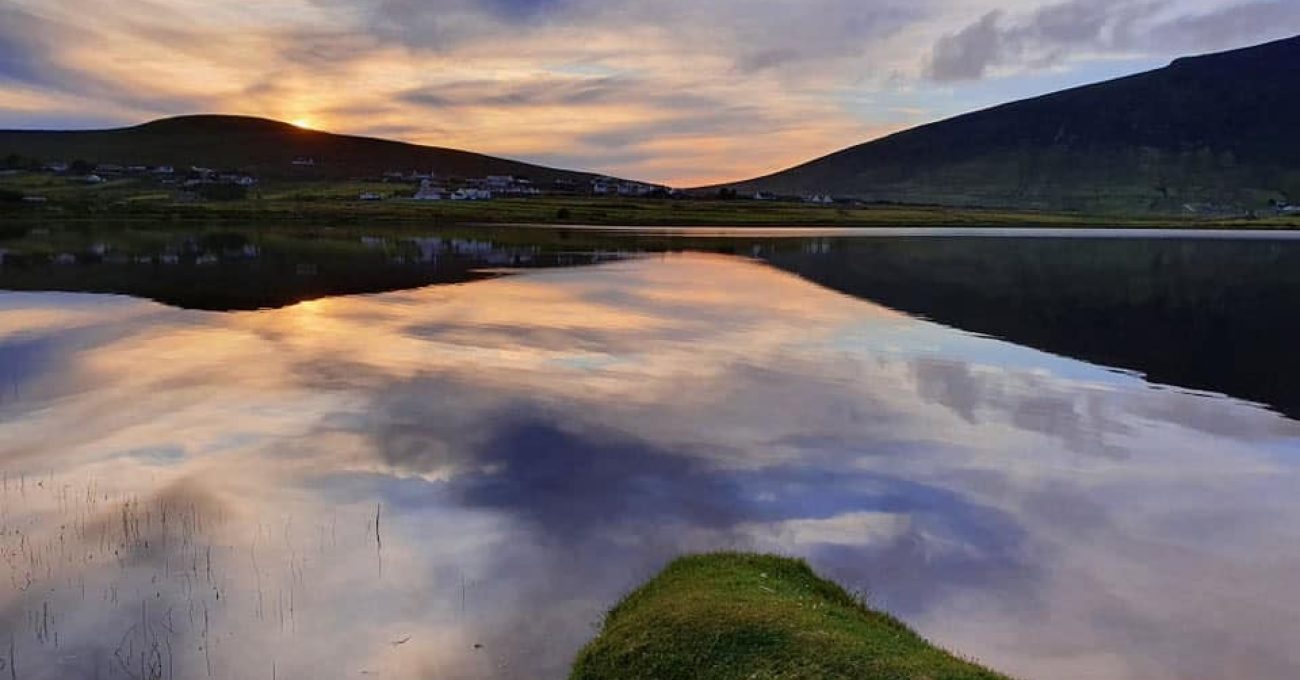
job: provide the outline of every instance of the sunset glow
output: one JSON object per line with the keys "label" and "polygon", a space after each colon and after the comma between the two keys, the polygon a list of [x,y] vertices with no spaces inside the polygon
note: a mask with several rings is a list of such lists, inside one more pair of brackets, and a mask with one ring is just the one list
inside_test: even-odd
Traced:
{"label": "sunset glow", "polygon": [[[637,3],[620,0],[449,0],[437,3],[275,0],[254,5],[201,3],[194,0],[128,0],[97,7],[93,17],[76,0],[9,0],[0,7],[0,127],[110,127],[186,113],[231,113],[292,121],[295,126],[465,149],[546,164],[682,185],[730,180],[773,171],[877,136],[977,108],[1161,65],[1180,54],[1241,46],[1300,32],[1300,3],[1259,0],[1174,0],[1164,3],[958,0],[809,0]],[[304,100],[312,102],[313,114],[285,113]]]}

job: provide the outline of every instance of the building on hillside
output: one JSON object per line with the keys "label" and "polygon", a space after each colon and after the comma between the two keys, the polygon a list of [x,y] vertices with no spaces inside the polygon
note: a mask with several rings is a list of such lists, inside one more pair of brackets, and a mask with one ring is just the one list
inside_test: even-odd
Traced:
{"label": "building on hillside", "polygon": [[152,172],[157,175],[171,175],[175,174],[175,170],[173,166],[167,165],[161,165],[154,168]]}
{"label": "building on hillside", "polygon": [[451,200],[456,201],[472,201],[491,200],[493,197],[492,191],[485,189],[479,189],[466,187],[457,190],[451,194]]}
{"label": "building on hillside", "polygon": [[753,194],[753,199],[757,201],[773,201],[777,200],[777,196],[770,192],[764,191],[760,191]]}
{"label": "building on hillside", "polygon": [[314,158],[304,157],[300,157],[292,160],[290,164],[294,166],[307,167],[315,166],[316,162]]}
{"label": "building on hillside", "polygon": [[834,198],[828,194],[815,194],[804,197],[804,202],[807,203],[817,205],[834,205]]}
{"label": "building on hillside", "polygon": [[628,181],[619,183],[617,188],[617,192],[620,196],[633,197],[640,197],[645,196],[655,191],[656,187],[644,183]]}
{"label": "building on hillside", "polygon": [[445,200],[445,188],[433,184],[431,180],[426,179],[421,181],[420,189],[413,196],[414,200],[427,201]]}
{"label": "building on hillside", "polygon": [[490,189],[500,191],[505,191],[514,186],[516,182],[516,178],[510,175],[489,175],[481,182],[484,186]]}
{"label": "building on hillside", "polygon": [[251,187],[257,185],[257,179],[251,176],[233,173],[227,173],[219,175],[218,180],[222,183],[235,185],[245,187]]}
{"label": "building on hillside", "polygon": [[382,201],[383,197],[379,194],[374,192],[364,192],[359,195],[359,200],[362,201],[369,202]]}

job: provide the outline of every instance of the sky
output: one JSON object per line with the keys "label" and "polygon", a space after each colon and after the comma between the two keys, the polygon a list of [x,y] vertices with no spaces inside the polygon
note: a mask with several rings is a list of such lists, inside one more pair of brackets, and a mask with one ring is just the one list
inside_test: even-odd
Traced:
{"label": "sky", "polygon": [[684,186],[741,179],[771,172],[892,132],[986,106],[1162,66],[1178,56],[1235,48],[1300,34],[1300,3],[1295,0],[609,0],[270,0],[216,3],[203,0],[0,0],[0,128],[116,127],[189,112],[264,116],[325,130],[460,148],[552,165]]}

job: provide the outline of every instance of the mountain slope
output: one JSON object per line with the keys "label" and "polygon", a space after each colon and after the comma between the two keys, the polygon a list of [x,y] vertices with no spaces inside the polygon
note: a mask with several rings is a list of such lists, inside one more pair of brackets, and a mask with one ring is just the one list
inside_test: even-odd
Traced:
{"label": "mountain slope", "polygon": [[[125,165],[172,165],[178,169],[198,166],[220,169],[236,169],[266,178],[301,177],[336,179],[376,175],[389,171],[431,170],[445,176],[479,177],[491,174],[527,176],[535,182],[552,182],[558,178],[584,182],[594,175],[545,167],[463,151],[302,129],[288,124],[264,119],[234,116],[203,115],[171,118],[122,129],[87,131],[0,131],[0,157],[13,154],[45,161],[82,159],[95,163],[109,163]],[[316,162],[312,167],[293,166],[294,159],[309,158]]]}
{"label": "mountain slope", "polygon": [[1263,205],[1270,198],[1300,200],[1300,36],[1241,50],[1175,60],[1166,68],[1000,106],[909,130],[827,156],[776,174],[732,185],[741,190],[799,194],[823,192],[872,200],[1006,206],[1179,209],[1185,202],[1246,206]]}

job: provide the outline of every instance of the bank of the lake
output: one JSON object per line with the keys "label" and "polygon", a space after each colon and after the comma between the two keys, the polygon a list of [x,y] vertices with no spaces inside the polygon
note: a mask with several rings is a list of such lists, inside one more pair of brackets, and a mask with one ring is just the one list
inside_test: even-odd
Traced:
{"label": "bank of the lake", "polygon": [[816,575],[805,561],[777,556],[740,553],[719,553],[679,558],[648,583],[631,593],[610,612],[598,637],[579,653],[570,680],[754,680],[784,678],[885,680],[994,680],[1005,677],[934,647],[893,617],[870,609],[840,586]]}
{"label": "bank of the lake", "polygon": [[1234,214],[1101,214],[1081,212],[1058,212],[1028,208],[1019,210],[891,204],[850,204],[822,206],[780,201],[574,197],[511,198],[486,201],[416,201],[398,198],[379,201],[357,201],[358,191],[375,188],[360,184],[336,186],[304,185],[266,193],[265,197],[230,201],[176,202],[168,195],[137,195],[128,186],[115,193],[113,186],[90,193],[82,187],[65,194],[28,187],[24,194],[49,199],[46,203],[1,205],[6,223],[38,226],[117,223],[122,225],[231,224],[343,226],[352,225],[384,225],[449,226],[469,224],[508,224],[739,227],[855,227],[910,226],[943,227],[1244,228],[1300,229],[1300,216],[1266,211],[1249,218]]}

